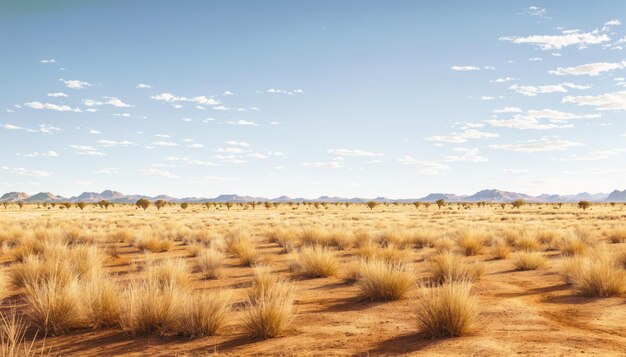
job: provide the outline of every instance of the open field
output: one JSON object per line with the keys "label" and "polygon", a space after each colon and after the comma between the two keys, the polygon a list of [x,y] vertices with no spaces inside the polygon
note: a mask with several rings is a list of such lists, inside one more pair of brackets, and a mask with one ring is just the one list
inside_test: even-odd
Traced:
{"label": "open field", "polygon": [[[128,204],[103,209],[90,205],[81,210],[12,205],[0,211],[0,253],[4,326],[28,324],[24,339],[28,350],[54,355],[177,355],[245,354],[379,355],[383,354],[476,355],[620,355],[626,351],[625,309],[626,275],[626,205],[594,204],[584,211],[571,204],[527,204],[519,209],[492,203],[482,207],[452,204],[444,206],[379,205],[370,210],[366,205],[281,205],[277,207],[212,206],[190,205],[186,210],[177,205],[142,210]],[[3,349],[9,348],[3,329]]]}

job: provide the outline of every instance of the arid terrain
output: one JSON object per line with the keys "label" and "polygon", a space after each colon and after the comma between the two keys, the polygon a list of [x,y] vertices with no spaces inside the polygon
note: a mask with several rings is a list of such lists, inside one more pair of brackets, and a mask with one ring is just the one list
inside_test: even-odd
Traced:
{"label": "arid terrain", "polygon": [[[464,205],[455,203],[438,206],[380,204],[371,209],[361,204],[251,206],[199,205],[138,208],[133,205],[117,205],[104,209],[91,204],[83,209],[34,205],[0,207],[0,226],[3,332],[3,356],[20,356],[26,350],[33,354],[94,356],[247,355],[382,355],[405,354],[451,355],[624,355],[626,350],[625,266],[626,262],[626,205],[598,203],[583,211],[574,204],[525,204],[519,209],[494,203]],[[469,308],[467,328],[460,329],[457,337],[441,337],[428,333],[427,326],[417,320],[429,306],[429,294],[458,280],[471,287],[472,304],[451,312],[462,315]],[[255,334],[250,324],[253,310],[261,305],[259,297],[251,292],[259,284],[254,268],[290,288],[282,307],[287,321],[275,336]],[[210,300],[222,301],[220,323],[216,329],[190,329],[187,313]],[[390,288],[399,294],[375,295],[382,290],[366,272],[377,261],[407,279],[405,288]],[[149,308],[141,304],[141,293],[161,302],[167,293],[170,310],[140,321]],[[10,343],[8,328],[26,326],[23,341]],[[144,281],[168,282],[156,288]],[[451,266],[441,268],[444,258],[449,257]],[[214,264],[199,265],[202,256]],[[176,295],[184,293],[176,308]],[[203,254],[220,256],[212,260]]]}

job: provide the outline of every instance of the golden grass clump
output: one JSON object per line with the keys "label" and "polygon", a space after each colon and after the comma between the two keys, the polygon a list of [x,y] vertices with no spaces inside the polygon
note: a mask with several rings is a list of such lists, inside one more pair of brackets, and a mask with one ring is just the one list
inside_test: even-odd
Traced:
{"label": "golden grass clump", "polygon": [[111,242],[120,243],[131,243],[133,240],[133,235],[131,230],[127,229],[119,229],[109,234],[108,237]]}
{"label": "golden grass clump", "polygon": [[267,233],[267,236],[270,242],[278,244],[281,247],[287,252],[291,252],[295,247],[297,239],[295,231],[291,229],[278,227],[274,228]]}
{"label": "golden grass clump", "polygon": [[142,251],[148,251],[154,253],[159,253],[169,251],[174,243],[170,239],[163,237],[154,232],[149,230],[141,232],[137,240],[137,247]]}
{"label": "golden grass clump", "polygon": [[538,252],[527,251],[523,252],[519,252],[515,255],[514,262],[515,266],[517,270],[536,270],[541,268],[545,266],[547,262],[546,258]]}
{"label": "golden grass clump", "polygon": [[236,233],[232,232],[227,238],[226,243],[229,250],[238,257],[242,265],[246,265],[251,266],[257,263],[261,260],[261,255],[248,235],[242,232],[238,232]]}
{"label": "golden grass clump", "polygon": [[181,306],[181,310],[178,323],[178,329],[181,334],[191,337],[198,337],[211,336],[215,334],[226,325],[231,311],[229,303],[229,295],[222,292],[217,293],[205,294],[192,294],[182,301]]}
{"label": "golden grass clump", "polygon": [[361,264],[358,279],[358,285],[363,296],[371,300],[398,300],[405,296],[415,281],[414,273],[410,268],[405,265],[396,264],[379,260],[372,260]]}
{"label": "golden grass clump", "polygon": [[120,288],[113,282],[109,280],[104,276],[99,276],[93,278],[89,281],[81,285],[81,295],[83,310],[83,314],[89,326],[95,329],[106,327],[112,327],[117,325],[119,320],[121,307],[120,292]]}
{"label": "golden grass clump", "polygon": [[179,316],[180,306],[186,292],[172,285],[163,287],[153,281],[149,280],[144,282],[136,282],[132,284],[123,292],[121,301],[123,301],[120,317],[120,325],[122,329],[133,335],[146,335],[155,334],[164,336],[173,334],[176,329]]}
{"label": "golden grass clump", "polygon": [[570,258],[563,263],[561,274],[567,282],[573,283],[574,290],[581,295],[592,297],[606,297],[623,295],[626,291],[626,272],[620,266],[617,255],[603,249],[587,256]]}
{"label": "golden grass clump", "polygon": [[477,299],[471,293],[471,283],[466,281],[459,281],[457,282],[447,283],[441,286],[436,287],[430,286],[423,286],[419,288],[418,298],[416,301],[416,313],[417,321],[420,331],[428,338],[455,337],[461,336],[471,331],[475,326],[477,322],[479,310]]}
{"label": "golden grass clump", "polygon": [[339,270],[339,263],[331,251],[322,247],[316,246],[314,247],[304,247],[298,255],[298,262],[299,267],[297,270],[301,275],[312,278],[323,277],[328,277],[336,275]]}
{"label": "golden grass clump", "polygon": [[451,253],[444,253],[432,257],[429,262],[432,278],[438,283],[454,282],[461,281],[475,281],[480,279],[484,272],[484,266],[480,263],[477,262],[472,264],[467,263],[461,256]]}
{"label": "golden grass clump", "polygon": [[82,296],[78,281],[75,277],[64,285],[52,277],[51,279],[33,286],[27,285],[25,289],[24,295],[27,306],[27,314],[30,320],[33,324],[47,335],[58,335],[63,334],[74,328],[82,327],[86,324],[80,309]]}
{"label": "golden grass clump", "polygon": [[420,249],[428,247],[433,247],[440,236],[440,232],[432,228],[421,228],[413,233],[412,242],[416,248]]}
{"label": "golden grass clump", "polygon": [[523,251],[528,252],[536,251],[540,249],[540,244],[535,235],[525,234],[521,234],[515,242],[515,247]]}
{"label": "golden grass clump", "polygon": [[222,266],[224,259],[224,255],[219,251],[215,249],[211,248],[206,248],[201,250],[194,262],[194,270],[199,273],[200,273],[203,279],[215,279],[219,278]]}
{"label": "golden grass clump", "polygon": [[348,248],[352,243],[353,238],[349,232],[344,230],[338,229],[332,229],[327,234],[327,241],[329,246],[334,247],[338,250],[344,250]]}
{"label": "golden grass clump", "polygon": [[304,227],[300,233],[299,239],[302,246],[327,245],[328,245],[328,235],[320,229],[311,227]]}
{"label": "golden grass clump", "polygon": [[583,255],[587,252],[588,248],[587,244],[582,240],[574,236],[569,236],[563,238],[560,242],[558,247],[562,255],[566,256]]}
{"label": "golden grass clump", "polygon": [[617,228],[613,228],[606,233],[607,235],[608,240],[612,243],[622,243],[626,242],[626,227],[619,227]]}
{"label": "golden grass clump", "polygon": [[272,274],[267,267],[259,267],[255,269],[255,275],[253,287],[249,291],[249,299],[247,304],[247,308],[244,312],[243,322],[247,335],[251,337],[268,338],[276,337],[283,333],[289,326],[293,320],[294,310],[294,289],[289,283],[279,278],[276,274]]}
{"label": "golden grass clump", "polygon": [[559,240],[561,238],[561,234],[558,231],[554,230],[550,230],[542,229],[538,231],[537,231],[535,235],[536,239],[540,242],[539,243],[547,245],[548,249],[550,250],[554,249],[555,245]]}
{"label": "golden grass clump", "polygon": [[493,242],[490,248],[490,253],[493,258],[497,260],[506,259],[507,259],[510,254],[510,248],[506,242],[502,239],[498,239]]}
{"label": "golden grass clump", "polygon": [[0,356],[5,357],[21,357],[42,356],[46,355],[43,346],[39,352],[34,347],[35,340],[33,339],[30,343],[26,341],[26,333],[29,326],[23,315],[19,317],[14,307],[12,308],[10,313],[0,313]]}
{"label": "golden grass clump", "polygon": [[457,237],[457,244],[462,250],[465,255],[470,256],[481,254],[487,242],[489,237],[487,233],[483,231],[466,229],[458,232]]}
{"label": "golden grass clump", "polygon": [[177,289],[187,289],[191,287],[191,281],[189,269],[186,263],[183,259],[176,259],[170,258],[159,261],[150,262],[147,266],[147,279],[152,282],[153,282],[162,289],[166,289],[171,286]]}

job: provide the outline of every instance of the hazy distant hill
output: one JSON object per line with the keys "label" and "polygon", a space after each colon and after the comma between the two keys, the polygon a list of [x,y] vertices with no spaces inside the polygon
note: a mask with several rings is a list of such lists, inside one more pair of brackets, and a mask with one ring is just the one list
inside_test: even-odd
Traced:
{"label": "hazy distant hill", "polygon": [[622,191],[616,190],[609,194],[603,193],[589,193],[585,192],[573,195],[560,195],[544,194],[537,196],[533,196],[522,193],[492,189],[486,189],[470,195],[460,195],[445,193],[433,193],[421,198],[416,198],[393,199],[384,197],[370,198],[349,198],[333,196],[322,196],[313,199],[297,198],[291,198],[287,196],[272,198],[245,196],[234,194],[223,194],[214,198],[194,197],[178,198],[163,194],[154,197],[143,195],[126,195],[118,191],[106,190],[100,193],[94,192],[84,192],[78,196],[67,198],[55,195],[49,192],[41,192],[31,196],[23,192],[10,192],[0,196],[0,202],[13,202],[22,201],[31,203],[36,202],[77,202],[81,201],[89,203],[104,200],[116,203],[134,203],[141,198],[153,201],[161,199],[170,202],[230,202],[243,203],[255,201],[260,202],[270,201],[275,202],[338,202],[363,203],[369,201],[375,201],[381,203],[389,203],[393,202],[410,203],[415,201],[432,202],[441,199],[447,202],[476,202],[480,201],[497,202],[509,202],[519,199],[530,202],[576,202],[582,200],[598,202],[604,201],[621,202],[626,202],[626,190]]}

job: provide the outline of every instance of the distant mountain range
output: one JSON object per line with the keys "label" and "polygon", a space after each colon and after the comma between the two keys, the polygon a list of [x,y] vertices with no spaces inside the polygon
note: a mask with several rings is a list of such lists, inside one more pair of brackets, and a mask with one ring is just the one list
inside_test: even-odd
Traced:
{"label": "distant mountain range", "polygon": [[0,196],[0,202],[15,202],[22,201],[26,203],[59,202],[97,202],[101,200],[106,200],[116,203],[133,203],[142,198],[152,201],[161,199],[170,202],[232,202],[241,203],[254,201],[287,202],[342,202],[361,203],[373,200],[382,203],[388,203],[392,202],[407,203],[418,201],[430,202],[442,199],[448,202],[476,202],[480,201],[495,202],[509,202],[519,199],[530,202],[576,202],[582,200],[598,202],[626,202],[626,190],[622,191],[616,190],[609,194],[603,193],[597,193],[593,194],[585,192],[573,195],[558,195],[544,194],[536,196],[513,192],[494,189],[480,191],[472,195],[460,195],[444,193],[432,193],[422,198],[400,199],[394,199],[379,197],[373,199],[365,198],[350,198],[322,196],[316,199],[292,198],[285,196],[274,198],[243,196],[232,194],[223,194],[214,198],[194,197],[177,198],[165,195],[160,195],[153,197],[142,195],[126,195],[116,191],[106,190],[100,193],[94,192],[85,192],[77,196],[67,198],[48,192],[41,192],[31,196],[23,192],[10,192]]}

